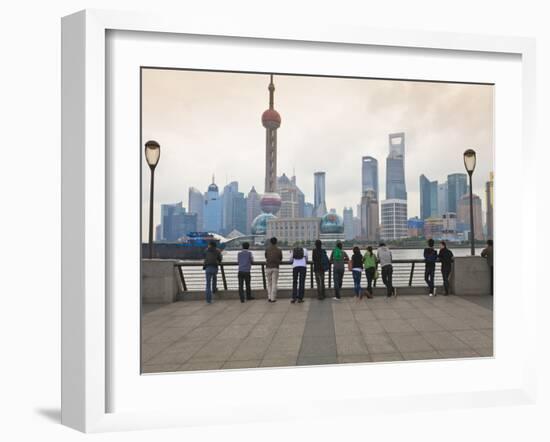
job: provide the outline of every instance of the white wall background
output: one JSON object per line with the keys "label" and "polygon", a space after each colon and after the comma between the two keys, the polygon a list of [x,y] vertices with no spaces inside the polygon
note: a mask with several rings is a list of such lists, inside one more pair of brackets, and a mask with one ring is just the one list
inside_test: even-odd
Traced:
{"label": "white wall background", "polygon": [[[414,412],[397,416],[367,416],[361,421],[323,419],[316,423],[299,421],[282,425],[269,424],[150,432],[108,434],[85,436],[59,425],[60,389],[60,79],[60,17],[84,8],[105,8],[125,10],[155,10],[175,14],[212,16],[212,20],[231,20],[236,17],[262,21],[277,20],[328,26],[333,22],[378,27],[532,36],[537,38],[539,156],[533,167],[533,184],[543,190],[549,157],[547,144],[541,134],[549,123],[550,30],[544,1],[527,0],[510,2],[469,0],[455,1],[428,0],[346,1],[333,2],[284,0],[269,2],[240,0],[199,2],[190,0],[145,2],[141,0],[35,1],[21,0],[2,3],[0,34],[0,115],[2,168],[0,174],[1,203],[0,231],[6,239],[1,242],[0,317],[0,439],[7,441],[30,440],[83,440],[86,436],[99,440],[240,440],[276,441],[353,439],[360,440],[526,440],[531,441],[548,440],[550,432],[547,423],[550,399],[548,345],[549,325],[541,323],[550,307],[549,298],[540,292],[540,400],[538,406],[497,408],[434,413]],[[538,234],[533,232],[533,270],[542,268],[547,247],[541,221]],[[539,220],[547,219],[540,211]]]}

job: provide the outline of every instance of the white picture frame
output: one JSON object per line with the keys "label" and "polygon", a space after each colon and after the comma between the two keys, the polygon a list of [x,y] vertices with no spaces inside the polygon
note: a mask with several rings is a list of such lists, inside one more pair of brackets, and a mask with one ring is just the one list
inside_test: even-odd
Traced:
{"label": "white picture frame", "polygon": [[[490,53],[519,58],[521,70],[521,90],[511,91],[521,99],[520,121],[515,122],[520,134],[522,173],[527,173],[529,163],[534,156],[535,62],[534,40],[526,38],[384,30],[340,27],[295,27],[291,25],[256,23],[215,23],[187,18],[93,10],[86,10],[63,18],[62,31],[62,424],[86,432],[191,425],[207,425],[214,417],[217,422],[240,422],[285,419],[289,414],[280,406],[266,414],[260,407],[242,418],[236,418],[231,409],[219,408],[214,416],[205,416],[206,404],[198,404],[192,413],[182,405],[181,410],[169,412],[161,407],[116,410],[108,400],[113,387],[113,355],[108,330],[117,319],[112,314],[109,294],[113,287],[110,270],[113,258],[109,246],[117,229],[111,229],[113,208],[110,182],[113,178],[107,147],[106,121],[110,117],[107,105],[110,79],[106,75],[108,51],[106,41],[107,32],[138,32],[177,36],[215,36],[227,39],[264,39],[290,47],[305,42],[309,44],[337,44],[338,48],[369,46],[379,49],[426,50],[436,57],[450,52],[473,54],[481,60]],[[333,400],[339,402],[338,413],[366,413],[369,409],[400,410],[417,405],[425,409],[496,405],[500,403],[532,403],[535,394],[534,339],[528,344],[513,369],[514,376],[509,382],[452,393],[438,392],[438,386],[424,394],[389,392],[374,399],[361,391],[349,396],[343,388],[341,397],[332,391],[326,398],[314,395],[306,398],[313,411]],[[534,336],[536,304],[528,299],[536,292],[534,279],[522,278],[524,282],[518,304],[522,310],[522,337]],[[536,196],[533,190],[509,189],[521,198],[523,223],[536,217]],[[207,373],[209,382],[218,377],[217,386],[228,380],[243,380],[244,370],[226,373]],[[266,373],[281,377],[300,369],[264,369],[256,380],[248,379],[251,386],[260,385]],[[348,367],[323,367],[325,376],[337,369],[354,376],[366,366],[357,365]],[[369,370],[379,372],[383,370],[399,373],[401,364],[371,364]],[[163,389],[177,381],[176,375],[162,375]],[[429,370],[422,363],[406,364],[409,371]],[[255,397],[253,393],[234,406],[250,406]],[[527,242],[517,250],[521,256],[528,256]],[[521,260],[521,274],[527,274],[527,260]],[[209,399],[223,403],[223,392],[218,398],[214,392]],[[192,374],[194,383],[201,384],[201,374]],[[190,391],[186,401],[197,399],[197,394]],[[499,276],[497,267],[495,286],[498,294]],[[506,327],[496,316],[496,327]],[[497,192],[496,211],[501,211]],[[302,394],[313,393],[306,386]],[[503,159],[503,171],[508,170]]]}

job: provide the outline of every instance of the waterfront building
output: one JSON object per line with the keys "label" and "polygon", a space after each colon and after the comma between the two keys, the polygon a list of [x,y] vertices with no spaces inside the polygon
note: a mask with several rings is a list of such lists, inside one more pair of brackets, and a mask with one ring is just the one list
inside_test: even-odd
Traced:
{"label": "waterfront building", "polygon": [[452,212],[446,212],[441,217],[443,221],[442,238],[440,238],[444,240],[453,241],[457,240],[457,214]]}
{"label": "waterfront building", "polygon": [[424,237],[430,239],[436,240],[440,240],[443,238],[444,222],[442,218],[436,217],[432,217],[424,220]]}
{"label": "waterfront building", "polygon": [[494,234],[493,227],[493,215],[494,193],[494,176],[493,172],[490,172],[489,177],[489,181],[486,182],[486,215],[487,237],[489,239],[493,239]]}
{"label": "waterfront building", "polygon": [[408,236],[412,238],[415,238],[424,237],[424,220],[419,218],[420,217],[412,217],[414,218],[409,218],[407,222]]}
{"label": "waterfront building", "polygon": [[344,207],[343,212],[344,234],[345,240],[351,240],[356,237],[354,229],[354,220],[353,209],[350,207]]}
{"label": "waterfront building", "polygon": [[448,175],[447,180],[447,190],[448,194],[447,201],[447,212],[453,212],[458,213],[458,202],[462,196],[466,194],[468,190],[467,181],[467,175],[463,173],[456,173]]}
{"label": "waterfront building", "polygon": [[374,190],[376,197],[377,201],[379,201],[378,166],[378,161],[374,158],[370,156],[363,156],[362,159],[362,185],[361,194],[363,194],[369,190]]}
{"label": "waterfront building", "polygon": [[189,212],[197,214],[197,231],[203,231],[203,225],[204,195],[199,190],[194,187],[190,187],[188,193],[188,204]]}
{"label": "waterfront building", "polygon": [[419,177],[420,201],[420,218],[425,219],[438,216],[438,181],[431,181],[423,174]]}
{"label": "waterfront building", "polygon": [[380,237],[384,240],[395,240],[408,237],[407,220],[407,201],[402,199],[388,199],[381,202],[381,214]]}
{"label": "waterfront building", "polygon": [[277,237],[280,243],[285,244],[292,245],[298,242],[312,242],[319,238],[320,236],[321,219],[316,217],[310,218],[280,218],[272,217],[267,220],[266,227],[266,238]]}
{"label": "waterfront building", "polygon": [[190,232],[197,230],[197,213],[187,213],[181,202],[173,204],[161,204],[161,223],[162,241],[175,242],[184,237]]}
{"label": "waterfront building", "polygon": [[300,218],[304,217],[305,196],[296,184],[296,178],[294,175],[291,179],[283,173],[283,175],[278,178],[277,187],[278,192],[281,197],[281,207],[278,215],[283,218]]}
{"label": "waterfront building", "polygon": [[389,134],[389,154],[386,160],[386,200],[407,200],[407,194],[406,190],[404,166],[405,156],[405,133],[401,132],[397,133]]}
{"label": "waterfront building", "polygon": [[448,186],[447,182],[438,184],[437,195],[438,203],[437,201],[438,212],[437,216],[441,217],[444,213],[448,212]]}
{"label": "waterfront building", "polygon": [[216,233],[220,234],[222,231],[222,202],[219,193],[218,187],[214,182],[214,176],[213,181],[209,186],[205,196],[203,215],[204,225],[204,230],[211,233]]}
{"label": "waterfront building", "polygon": [[314,216],[320,217],[326,214],[327,210],[325,196],[325,189],[326,173],[320,171],[314,173]]}
{"label": "waterfront building", "polygon": [[360,208],[361,230],[361,238],[368,241],[377,241],[380,235],[379,214],[379,206],[375,191],[372,188],[363,193],[361,200]]}
{"label": "waterfront building", "polygon": [[249,192],[246,199],[246,205],[247,217],[245,233],[249,234],[251,231],[251,226],[253,221],[261,212],[260,202],[261,196],[257,192],[254,185]]}
{"label": "waterfront building", "polygon": [[[458,200],[457,221],[457,225],[461,228],[463,232],[468,232],[467,238],[470,238],[470,199],[469,194],[465,194]],[[482,206],[480,196],[473,194],[473,216],[475,236],[475,240],[483,240]]]}

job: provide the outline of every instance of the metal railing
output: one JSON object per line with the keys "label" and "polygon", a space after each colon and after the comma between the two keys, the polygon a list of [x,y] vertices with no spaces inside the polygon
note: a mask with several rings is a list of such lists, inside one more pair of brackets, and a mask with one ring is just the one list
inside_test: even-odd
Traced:
{"label": "metal railing", "polygon": [[[393,261],[393,286],[398,287],[427,287],[424,278],[425,265],[423,259],[400,259]],[[183,292],[192,291],[203,291],[205,286],[205,277],[202,262],[198,261],[179,261],[174,264],[179,274],[180,288]],[[217,290],[238,290],[238,262],[222,262],[219,266],[217,281]],[[253,262],[251,270],[251,289],[266,289],[266,261]],[[292,289],[292,264],[283,262],[279,268],[278,289]],[[316,288],[312,262],[308,264],[308,268],[306,276],[306,288]],[[347,265],[343,280],[343,288],[353,288],[352,272],[348,270]],[[332,266],[325,274],[325,286],[331,289],[334,284]],[[435,278],[435,285],[439,286],[443,284],[439,261],[436,265]],[[383,286],[380,265],[378,271],[378,279],[374,282],[374,286]],[[366,288],[367,282],[365,272],[363,270],[361,286]]]}

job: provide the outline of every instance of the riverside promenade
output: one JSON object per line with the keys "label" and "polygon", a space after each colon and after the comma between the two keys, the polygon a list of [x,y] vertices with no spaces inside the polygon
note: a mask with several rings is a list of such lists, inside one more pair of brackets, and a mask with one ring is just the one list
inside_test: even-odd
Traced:
{"label": "riverside promenade", "polygon": [[306,298],[304,303],[291,304],[285,297],[272,304],[256,293],[257,299],[243,303],[220,296],[209,306],[202,300],[187,300],[165,304],[142,304],[142,372],[146,373],[311,365],[458,358],[493,357],[493,297],[486,295],[447,296],[405,295],[387,299],[383,295],[357,302],[352,296],[344,296],[341,300]]}

